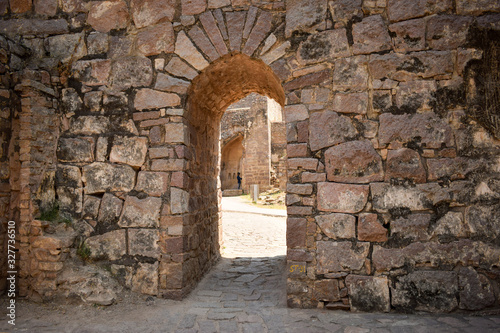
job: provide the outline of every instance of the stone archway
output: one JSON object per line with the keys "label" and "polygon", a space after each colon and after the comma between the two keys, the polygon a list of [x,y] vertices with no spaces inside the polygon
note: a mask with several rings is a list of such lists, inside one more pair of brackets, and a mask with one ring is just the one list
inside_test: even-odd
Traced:
{"label": "stone archway", "polygon": [[221,183],[221,190],[230,189],[237,189],[238,185],[236,175],[242,171],[242,165],[241,165],[243,154],[244,149],[242,144],[243,138],[242,134],[237,136],[237,137],[231,140],[222,147],[221,148],[221,171],[220,175]]}

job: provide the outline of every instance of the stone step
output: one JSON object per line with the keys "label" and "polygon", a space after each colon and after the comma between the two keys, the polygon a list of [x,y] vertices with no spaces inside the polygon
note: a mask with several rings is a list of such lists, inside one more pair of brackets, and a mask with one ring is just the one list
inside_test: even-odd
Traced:
{"label": "stone step", "polygon": [[223,190],[222,195],[225,197],[234,196],[238,196],[243,194],[243,189],[225,189],[227,190]]}

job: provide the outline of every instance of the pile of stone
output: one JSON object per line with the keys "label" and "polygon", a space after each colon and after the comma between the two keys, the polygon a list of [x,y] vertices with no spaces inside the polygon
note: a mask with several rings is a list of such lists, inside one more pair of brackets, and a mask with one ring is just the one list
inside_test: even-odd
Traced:
{"label": "pile of stone", "polygon": [[279,188],[273,188],[269,190],[259,194],[258,203],[257,201],[258,204],[267,205],[284,205],[285,201],[285,193],[281,192]]}

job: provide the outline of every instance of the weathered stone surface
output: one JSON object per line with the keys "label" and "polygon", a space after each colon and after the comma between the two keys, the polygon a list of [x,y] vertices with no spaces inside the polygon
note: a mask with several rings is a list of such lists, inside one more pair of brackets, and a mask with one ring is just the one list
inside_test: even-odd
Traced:
{"label": "weathered stone surface", "polygon": [[184,170],[186,163],[187,162],[183,159],[172,159],[164,160],[166,159],[163,159],[159,160],[153,160],[152,164],[151,165],[151,170],[156,171],[180,171]]}
{"label": "weathered stone surface", "polygon": [[287,155],[289,158],[300,157],[306,157],[307,155],[307,144],[303,143],[298,143],[300,144],[288,144],[287,147]]}
{"label": "weathered stone surface", "polygon": [[82,138],[60,138],[59,143],[57,149],[57,156],[59,161],[66,162],[93,162],[94,158],[94,149],[95,143],[93,138],[89,137],[84,137]]}
{"label": "weathered stone surface", "polygon": [[500,11],[500,5],[497,1],[481,0],[472,1],[462,0],[457,0],[457,14],[462,15],[480,15],[484,13],[489,11],[496,12]]}
{"label": "weathered stone surface", "polygon": [[163,73],[158,73],[154,89],[158,90],[172,92],[180,94],[186,94],[190,83],[187,81],[177,78],[171,76]]}
{"label": "weathered stone surface", "polygon": [[318,241],[317,244],[317,259],[316,274],[325,274],[331,272],[345,272],[358,271],[362,269],[369,251],[370,244],[366,242],[356,242],[358,243],[344,242]]}
{"label": "weathered stone surface", "polygon": [[318,24],[322,24],[326,18],[327,6],[327,1],[305,0],[288,0],[286,3],[286,18],[285,33],[287,38],[291,36],[295,31],[302,32],[313,32]]}
{"label": "weathered stone surface", "polygon": [[156,295],[158,294],[158,269],[159,263],[155,262],[154,264],[143,263],[139,262],[137,269],[130,269],[125,277],[126,285],[134,291],[139,292],[143,294]]}
{"label": "weathered stone surface", "polygon": [[[327,70],[323,70],[309,74],[304,75],[297,78],[287,83],[283,86],[286,91],[290,91],[303,88],[309,86],[325,83],[325,82],[330,80],[332,74],[330,69],[325,69]],[[281,68],[282,72],[287,71],[286,67],[285,69]]]}
{"label": "weathered stone surface", "polygon": [[231,51],[240,51],[242,38],[243,29],[245,21],[245,12],[226,12],[226,18],[229,37],[230,47]]}
{"label": "weathered stone surface", "polygon": [[353,141],[342,143],[336,146],[332,147],[325,151],[325,167],[327,175],[327,180],[342,183],[369,183],[383,180],[384,176],[381,156],[375,150],[369,141]]}
{"label": "weathered stone surface", "polygon": [[358,221],[358,238],[360,241],[379,242],[383,242],[387,241],[388,237],[387,238],[388,231],[378,220],[377,214],[367,213],[360,213]]}
{"label": "weathered stone surface", "polygon": [[165,22],[154,26],[148,27],[138,32],[136,41],[137,45],[137,49],[145,56],[157,55],[163,52],[170,53],[174,51],[174,43],[175,37],[173,28],[171,22]]}
{"label": "weathered stone surface", "polygon": [[56,172],[55,183],[57,186],[64,185],[72,187],[81,187],[82,182],[82,178],[81,173],[79,167],[61,164],[58,164]]}
{"label": "weathered stone surface", "polygon": [[450,211],[442,217],[433,225],[432,230],[432,236],[437,236],[438,238],[445,237],[465,237],[469,236],[470,231],[469,227],[465,224],[463,212],[456,212]]}
{"label": "weathered stone surface", "polygon": [[94,259],[100,259],[117,260],[123,257],[126,253],[126,241],[125,230],[116,230],[104,234],[90,237],[85,241],[85,245],[89,248],[91,253],[90,257]]}
{"label": "weathered stone surface", "polygon": [[65,113],[69,115],[73,114],[78,111],[81,111],[82,105],[82,101],[78,94],[74,88],[67,88],[62,90],[61,103],[62,108]]}
{"label": "weathered stone surface", "polygon": [[48,51],[50,52],[50,56],[59,59],[63,62],[65,62],[71,59],[75,61],[87,55],[87,49],[85,45],[85,38],[83,34],[67,34],[54,36],[48,38]]}
{"label": "weathered stone surface", "polygon": [[311,35],[307,40],[301,43],[297,52],[297,59],[303,64],[309,64],[326,61],[331,61],[339,57],[346,57],[350,55],[349,46],[345,29],[337,29],[326,31]]}
{"label": "weathered stone surface", "polygon": [[355,56],[357,57],[344,58],[336,60],[333,75],[333,90],[346,91],[344,90],[357,91],[365,91],[368,87],[368,56]]}
{"label": "weathered stone surface", "polygon": [[78,214],[82,212],[83,203],[83,199],[82,188],[77,188],[60,186],[56,190],[57,196],[59,203],[59,207],[61,211],[71,214]]}
{"label": "weathered stone surface", "polygon": [[297,194],[304,195],[308,195],[312,194],[313,188],[311,184],[294,184],[288,183],[286,189],[287,193]]}
{"label": "weathered stone surface", "polygon": [[144,192],[151,196],[161,196],[166,193],[169,183],[169,173],[159,172],[141,171],[138,175],[137,183],[135,189],[135,190]]}
{"label": "weathered stone surface", "polygon": [[345,142],[355,137],[358,133],[352,122],[348,117],[340,116],[336,113],[331,111],[314,112],[310,115],[309,128],[309,141],[310,149],[314,151],[341,143]]}
{"label": "weathered stone surface", "polygon": [[95,2],[90,9],[87,20],[87,23],[91,25],[96,31],[103,32],[108,32],[114,29],[121,29],[126,28],[128,22],[129,16],[127,4],[121,0],[114,0],[112,1],[105,1]]}
{"label": "weathered stone surface", "polygon": [[92,112],[98,112],[101,110],[103,93],[102,91],[92,91],[87,93],[86,93],[84,97],[84,105]]}
{"label": "weathered stone surface", "polygon": [[287,232],[286,230],[287,245],[289,248],[300,247],[305,247],[306,241],[307,220],[304,218],[296,218],[288,217],[287,220]]}
{"label": "weathered stone surface", "polygon": [[356,218],[352,215],[347,214],[333,213],[335,214],[319,215],[315,217],[316,222],[326,236],[333,239],[350,239],[355,238],[356,234],[355,226]]}
{"label": "weathered stone surface", "polygon": [[102,200],[97,220],[98,222],[97,226],[97,230],[102,231],[106,230],[115,229],[122,210],[123,204],[123,200],[119,199],[114,195],[110,193],[105,193]]}
{"label": "weathered stone surface", "polygon": [[297,104],[295,105],[289,105],[285,106],[284,113],[286,122],[288,123],[305,120],[309,118],[309,113],[307,107],[303,104]]}
{"label": "weathered stone surface", "polygon": [[359,213],[365,206],[368,198],[369,190],[368,185],[355,185],[332,183],[317,183],[318,191],[317,199],[318,203],[318,210],[343,213]]}
{"label": "weathered stone surface", "polygon": [[492,305],[495,301],[495,296],[492,285],[486,276],[482,274],[478,274],[472,267],[462,267],[458,272],[459,300],[460,298],[459,308],[467,310],[480,310]]}
{"label": "weathered stone surface", "polygon": [[102,193],[108,191],[123,191],[127,192],[133,189],[135,181],[135,172],[130,166],[124,165],[116,165],[98,162],[93,163],[83,167],[83,180],[85,184],[85,194]]}
{"label": "weathered stone surface", "polygon": [[69,133],[76,135],[89,135],[106,133],[109,129],[110,124],[109,122],[109,118],[100,116],[79,116],[81,117],[71,118]]}
{"label": "weathered stone surface", "polygon": [[343,113],[347,113],[366,114],[368,106],[368,93],[365,92],[361,93],[341,93],[335,94],[332,107],[333,111]]}
{"label": "weathered stone surface", "polygon": [[157,230],[147,229],[128,229],[128,246],[130,255],[136,255],[155,258],[160,258],[160,252],[158,244],[159,236]]}
{"label": "weathered stone surface", "polygon": [[386,170],[385,181],[388,182],[392,179],[410,179],[416,183],[426,183],[426,172],[421,161],[419,153],[414,150],[406,148],[403,148],[398,150],[390,150],[387,155]]}
{"label": "weathered stone surface", "polygon": [[500,204],[496,204],[487,206],[477,205],[473,205],[466,208],[465,217],[466,224],[470,227],[471,236],[478,239],[482,239],[484,241],[494,241],[498,242],[500,238]]}
{"label": "weathered stone surface", "polygon": [[165,68],[166,71],[176,76],[184,77],[190,80],[194,79],[198,74],[198,72],[194,69],[188,65],[178,57],[173,57],[170,62],[169,62]]}
{"label": "weathered stone surface", "polygon": [[4,20],[0,21],[0,32],[9,35],[45,35],[60,34],[67,33],[69,30],[67,21],[64,19],[44,20],[42,19],[15,19],[13,20]]}
{"label": "weathered stone surface", "polygon": [[24,13],[31,10],[32,6],[32,1],[28,0],[10,0],[9,2],[11,11],[18,14],[20,13]]}
{"label": "weathered stone surface", "polygon": [[176,1],[174,0],[154,1],[156,0],[132,0],[130,4],[131,8],[131,12],[134,23],[137,28],[142,28],[156,23],[163,19],[172,22],[174,17]]}
{"label": "weathered stone surface", "polygon": [[349,299],[352,312],[353,311],[376,312],[390,312],[390,298],[388,281],[387,277],[379,277],[355,275],[351,274],[346,277],[345,282],[349,292]]}
{"label": "weathered stone surface", "polygon": [[439,1],[431,0],[408,0],[404,1],[398,0],[388,0],[387,6],[387,10],[388,16],[391,21],[401,21],[423,16],[437,13],[446,11],[452,8],[452,1],[450,0]]}
{"label": "weathered stone surface", "polygon": [[202,54],[198,51],[191,41],[183,31],[177,34],[177,40],[175,46],[175,53],[192,65],[195,68],[200,71],[207,67],[209,64],[205,59]]}
{"label": "weathered stone surface", "polygon": [[333,22],[342,22],[345,24],[354,17],[358,18],[359,17],[363,17],[363,13],[362,6],[363,0],[337,0],[335,1],[329,1],[329,7]]}
{"label": "weathered stone surface", "polygon": [[438,15],[430,18],[427,22],[427,43],[432,49],[439,50],[445,50],[456,49],[456,48],[464,45],[466,41],[469,27],[472,22],[473,18],[469,17],[450,15]]}
{"label": "weathered stone surface", "polygon": [[379,132],[380,144],[384,145],[394,142],[406,143],[413,140],[416,137],[420,137],[419,143],[426,148],[442,148],[443,146],[450,147],[454,146],[453,134],[449,125],[443,120],[433,113],[416,114],[412,115],[408,114],[396,115],[385,113],[379,116],[380,123]]}
{"label": "weathered stone surface", "polygon": [[119,220],[118,225],[122,227],[141,227],[145,228],[150,227],[157,227],[159,223],[161,200],[160,198],[150,197],[143,199],[138,199],[137,197],[127,196],[125,200],[124,206]]}
{"label": "weathered stone surface", "polygon": [[176,106],[180,104],[180,100],[179,96],[175,94],[162,92],[147,88],[143,88],[138,91],[135,97],[134,106],[137,110],[156,109],[168,107]]}
{"label": "weathered stone surface", "polygon": [[72,70],[72,74],[75,78],[80,80],[84,84],[92,86],[106,85],[110,76],[111,70],[111,60],[86,60],[84,61],[78,61],[73,64]]}
{"label": "weathered stone surface", "polygon": [[169,123],[165,124],[165,142],[170,143],[182,143],[187,144],[188,142],[188,131],[186,127],[183,123]]}
{"label": "weathered stone surface", "polygon": [[366,54],[389,50],[392,48],[391,39],[384,21],[380,15],[374,15],[366,18],[362,21],[353,25],[352,32],[354,42],[353,47],[353,54]]}
{"label": "weathered stone surface", "polygon": [[151,60],[145,57],[136,57],[130,56],[117,59],[112,66],[112,72],[110,80],[114,88],[121,90],[125,90],[131,87],[145,86],[149,86],[152,82],[153,77]]}
{"label": "weathered stone surface", "polygon": [[314,158],[292,158],[288,159],[288,169],[295,170],[302,169],[315,171],[317,168],[318,164],[318,160]]}
{"label": "weathered stone surface", "polygon": [[207,0],[183,0],[181,1],[182,11],[182,15],[195,15],[204,12],[207,7]]}
{"label": "weathered stone surface", "polygon": [[397,53],[398,52],[420,51],[425,49],[425,30],[426,24],[424,19],[416,19],[412,20],[396,23],[389,26],[390,31],[396,34],[396,37],[393,37],[394,49]]}
{"label": "weathered stone surface", "polygon": [[174,214],[181,214],[189,211],[189,193],[185,191],[175,187],[172,187],[171,190],[170,197],[171,213]]}
{"label": "weathered stone surface", "polygon": [[220,31],[217,25],[214,17],[210,11],[208,11],[200,15],[199,19],[212,43],[220,56],[227,54],[228,51]]}
{"label": "weathered stone surface", "polygon": [[119,58],[130,56],[132,53],[134,45],[134,38],[132,38],[136,36],[130,35],[121,36],[119,35],[109,35],[110,41],[108,57],[114,59],[121,59]]}
{"label": "weathered stone surface", "polygon": [[390,222],[391,238],[392,240],[399,239],[413,241],[426,241],[430,239],[430,234],[429,236],[428,230],[432,216],[431,214],[420,214],[411,214],[405,217],[399,217],[394,220]]}
{"label": "weathered stone surface", "polygon": [[325,280],[319,280],[314,282],[313,293],[313,299],[321,301],[328,301],[326,302],[339,301],[340,299],[340,294],[338,280],[334,279],[327,279]]}
{"label": "weathered stone surface", "polygon": [[455,295],[458,293],[458,280],[456,272],[438,271],[416,271],[397,279],[397,281],[391,289],[392,299],[392,305],[397,309],[407,311],[451,312],[459,306]]}
{"label": "weathered stone surface", "polygon": [[419,80],[415,81],[401,82],[396,89],[395,103],[400,109],[423,110],[429,110],[435,102],[435,93],[437,89],[435,81]]}
{"label": "weathered stone surface", "polygon": [[199,26],[195,25],[190,31],[189,29],[189,35],[194,42],[201,50],[211,61],[215,61],[220,57],[212,43]]}
{"label": "weathered stone surface", "polygon": [[112,148],[110,154],[110,161],[117,163],[122,163],[137,167],[139,167],[144,164],[147,152],[148,139],[145,137],[132,137],[116,136],[114,139]]}

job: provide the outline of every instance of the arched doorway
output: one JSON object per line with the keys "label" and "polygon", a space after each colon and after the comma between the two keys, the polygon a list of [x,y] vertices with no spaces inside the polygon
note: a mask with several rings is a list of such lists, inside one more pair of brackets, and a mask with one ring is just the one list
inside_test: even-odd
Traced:
{"label": "arched doorway", "polygon": [[235,138],[231,140],[222,147],[221,152],[221,174],[220,172],[221,188],[222,190],[233,189],[237,189],[238,187],[237,175],[242,173],[242,168],[243,146],[242,142],[244,137],[240,135]]}

